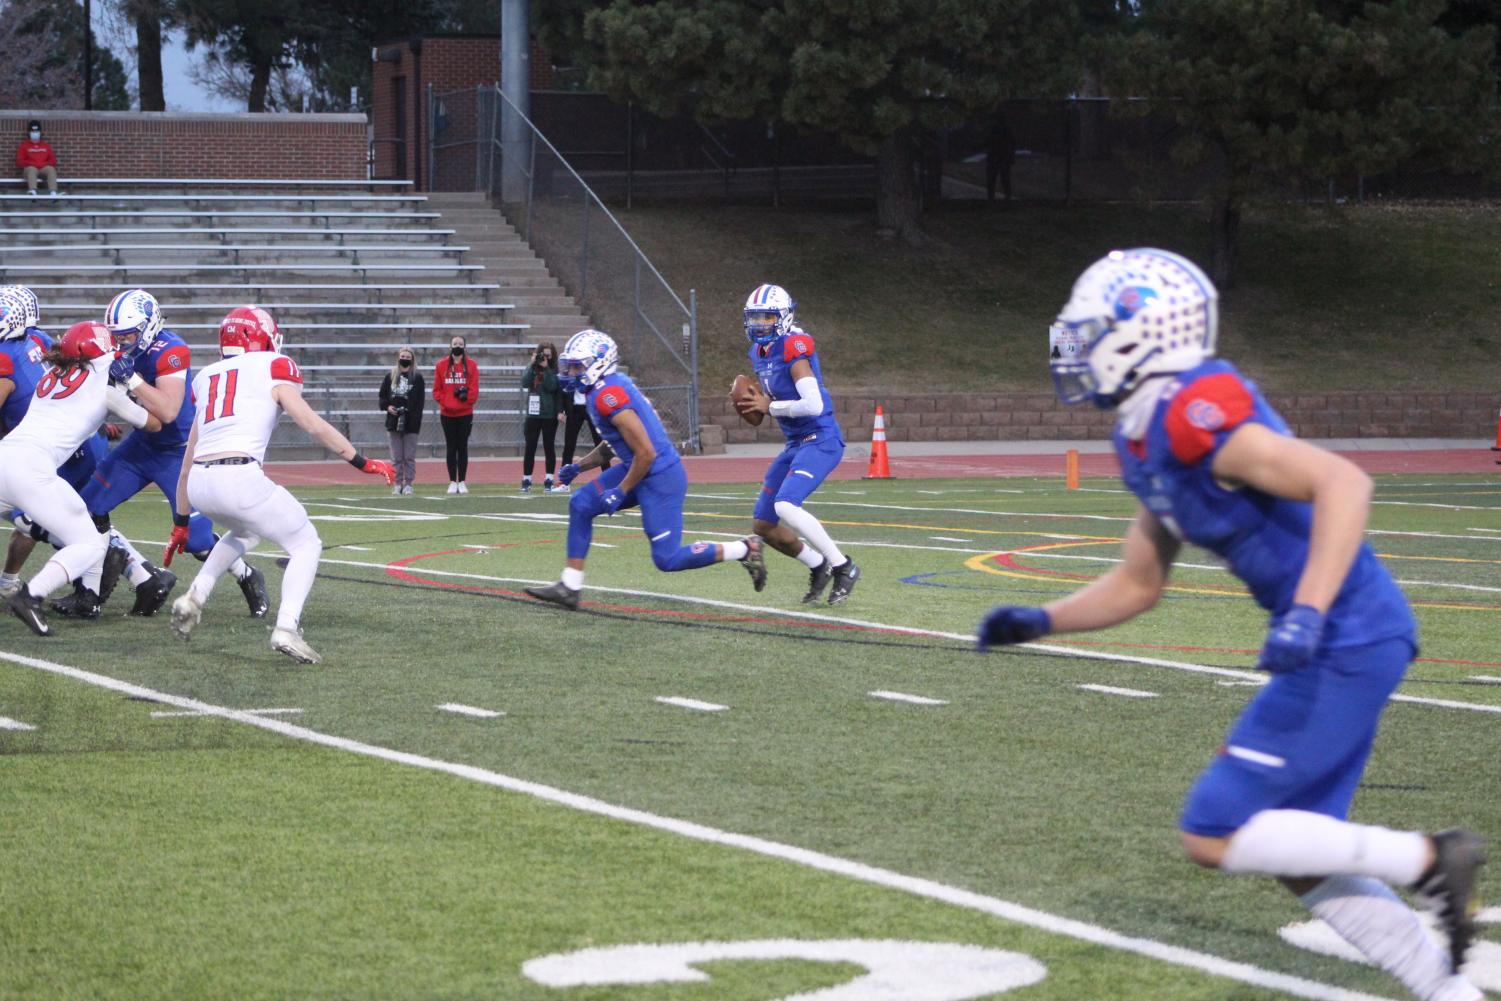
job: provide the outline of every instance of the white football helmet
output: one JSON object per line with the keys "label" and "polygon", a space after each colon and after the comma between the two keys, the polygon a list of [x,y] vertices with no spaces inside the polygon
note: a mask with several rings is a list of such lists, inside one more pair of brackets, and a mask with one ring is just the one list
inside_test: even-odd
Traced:
{"label": "white football helmet", "polygon": [[[613,339],[602,331],[590,328],[579,331],[570,337],[559,355],[560,382],[566,391],[577,391],[591,388],[600,380],[616,370],[618,363],[618,348]],[[582,366],[581,370],[570,372],[570,367]]]}
{"label": "white football helmet", "polygon": [[1079,356],[1054,359],[1050,365],[1056,392],[1065,404],[1091,400],[1100,408],[1116,408],[1148,377],[1187,371],[1216,353],[1218,291],[1202,270],[1182,256],[1152,247],[1113,251],[1086,269],[1074,284],[1070,298],[1055,321],[1054,331],[1082,334],[1085,346]]}
{"label": "white football helmet", "polygon": [[0,341],[24,338],[27,327],[25,304],[19,296],[15,295],[12,288],[0,289]]}
{"label": "white football helmet", "polygon": [[36,327],[39,323],[39,302],[37,297],[31,289],[20,285],[7,285],[0,288],[0,294],[10,294],[20,299],[25,307],[26,327]]}
{"label": "white football helmet", "polygon": [[[126,354],[132,356],[138,356],[149,347],[163,327],[163,320],[160,307],[154,296],[142,289],[131,289],[116,295],[106,309],[104,323],[122,342],[122,347]],[[138,334],[133,344],[124,344],[122,335]]]}
{"label": "white football helmet", "polygon": [[793,329],[796,303],[785,289],[777,285],[761,284],[747,298],[744,309],[744,324],[748,340],[759,345],[769,344],[777,337],[788,333]]}

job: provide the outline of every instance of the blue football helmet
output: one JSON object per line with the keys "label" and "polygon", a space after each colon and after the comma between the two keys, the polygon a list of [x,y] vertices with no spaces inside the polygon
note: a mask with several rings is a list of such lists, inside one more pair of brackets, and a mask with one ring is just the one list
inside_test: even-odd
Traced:
{"label": "blue football helmet", "polygon": [[764,346],[793,330],[796,303],[785,289],[777,285],[761,284],[747,298],[744,309],[744,324],[747,337],[752,343]]}
{"label": "blue football helmet", "polygon": [[[131,289],[116,295],[105,310],[104,324],[121,342],[124,353],[130,357],[137,357],[147,350],[163,327],[163,319],[160,306],[154,296],[142,289]],[[133,343],[125,344],[125,337],[132,334],[137,335]]]}
{"label": "blue football helmet", "polygon": [[568,339],[558,358],[560,386],[567,392],[576,392],[590,389],[603,378],[616,370],[618,363],[618,348],[613,339],[602,331],[590,328],[577,332]]}
{"label": "blue football helmet", "polygon": [[1080,351],[1053,358],[1050,367],[1056,391],[1062,401],[1070,404],[1091,400],[1102,409],[1116,408],[1149,377],[1187,371],[1215,354],[1217,335],[1217,290],[1205,273],[1185,257],[1152,247],[1113,251],[1083,271],[1049,333],[1051,341],[1080,344]]}

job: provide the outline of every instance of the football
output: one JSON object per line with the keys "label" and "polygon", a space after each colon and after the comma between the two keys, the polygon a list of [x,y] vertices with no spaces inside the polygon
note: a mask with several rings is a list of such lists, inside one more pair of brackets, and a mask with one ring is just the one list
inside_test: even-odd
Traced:
{"label": "football", "polygon": [[758,409],[753,409],[752,402],[757,385],[750,377],[739,373],[734,380],[729,394],[731,402],[743,420],[754,426],[761,425],[766,413]]}

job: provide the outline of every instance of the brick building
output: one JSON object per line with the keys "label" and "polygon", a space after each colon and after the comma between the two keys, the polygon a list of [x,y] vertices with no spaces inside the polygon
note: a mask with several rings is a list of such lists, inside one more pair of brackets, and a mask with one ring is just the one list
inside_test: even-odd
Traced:
{"label": "brick building", "polygon": [[[375,179],[413,179],[418,190],[428,190],[426,151],[431,126],[427,102],[428,89],[437,94],[491,86],[499,82],[501,47],[499,35],[453,34],[429,34],[385,43],[375,47],[371,102],[371,120]],[[549,89],[553,84],[553,69],[550,58],[533,40],[530,51],[531,89]]]}

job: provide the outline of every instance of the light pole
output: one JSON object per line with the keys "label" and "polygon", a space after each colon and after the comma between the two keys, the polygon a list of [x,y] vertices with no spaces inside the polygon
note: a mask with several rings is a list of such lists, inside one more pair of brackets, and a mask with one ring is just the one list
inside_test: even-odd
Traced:
{"label": "light pole", "polygon": [[83,106],[86,111],[92,110],[93,54],[92,27],[92,0],[83,0],[84,18],[84,56],[83,79],[84,85]]}
{"label": "light pole", "polygon": [[525,199],[527,166],[530,159],[530,131],[522,116],[529,117],[530,55],[529,11],[528,0],[502,0],[501,17],[501,93],[507,100],[500,101],[502,154],[503,160],[502,202],[519,203]]}

